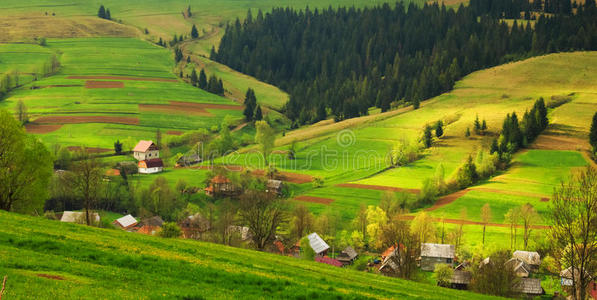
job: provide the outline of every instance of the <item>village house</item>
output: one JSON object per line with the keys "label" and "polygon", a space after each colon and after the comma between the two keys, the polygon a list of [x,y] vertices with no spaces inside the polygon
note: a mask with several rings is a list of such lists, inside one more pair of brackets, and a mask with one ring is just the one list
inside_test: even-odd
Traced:
{"label": "village house", "polygon": [[266,192],[269,192],[274,193],[277,195],[281,195],[283,190],[283,182],[280,180],[268,179],[266,187],[267,187]]}
{"label": "village house", "polygon": [[452,277],[450,280],[450,288],[462,290],[468,289],[468,285],[470,284],[472,278],[472,274],[470,271],[462,270],[455,269],[453,273]]}
{"label": "village house", "polygon": [[534,297],[544,295],[542,294],[546,294],[541,286],[541,280],[537,278],[520,278],[520,283],[516,286],[515,290],[529,297]]}
{"label": "village house", "polygon": [[[390,275],[399,271],[399,266],[395,263],[394,258],[394,257],[399,254],[397,252],[398,248],[396,247],[392,247],[388,249],[387,249],[382,256],[382,264],[380,268],[379,267],[379,271],[387,275]],[[387,251],[391,251],[392,252],[387,253]]]}
{"label": "village house", "polygon": [[145,219],[138,223],[136,227],[138,233],[149,235],[155,235],[161,228],[164,222],[160,216],[156,216],[149,218]]}
{"label": "village house", "polygon": [[205,193],[210,196],[217,197],[231,197],[235,196],[239,194],[240,190],[237,186],[232,183],[230,179],[222,175],[217,175],[211,179],[209,186],[205,188]]}
{"label": "village house", "polygon": [[158,173],[163,171],[163,161],[159,158],[154,158],[156,159],[151,159],[147,160],[139,161],[138,165],[139,173],[142,174],[151,174]]}
{"label": "village house", "polygon": [[156,144],[151,141],[146,141],[142,140],[137,144],[133,150],[134,158],[138,160],[138,172],[142,174],[152,174],[162,172],[164,167],[163,162],[159,156],[159,150],[156,145]]}
{"label": "village house", "polygon": [[536,252],[524,251],[518,250],[513,253],[513,258],[519,259],[521,261],[525,263],[528,267],[528,271],[531,272],[537,272],[539,269],[541,263],[541,259],[539,254]]}
{"label": "village house", "polygon": [[131,215],[129,214],[127,215],[115,220],[113,223],[114,225],[118,226],[122,229],[124,229],[126,230],[131,228],[137,225],[138,224],[137,220]]}
{"label": "village house", "polygon": [[517,277],[526,278],[530,276],[531,270],[530,266],[524,261],[518,258],[512,258],[505,263],[505,267],[514,270],[515,273]]}
{"label": "village house", "polygon": [[348,265],[353,263],[356,258],[357,258],[358,254],[352,247],[348,246],[335,258],[339,261],[344,265]]}
{"label": "village house", "polygon": [[454,245],[444,244],[423,243],[421,246],[421,255],[420,265],[422,270],[427,271],[434,271],[436,264],[452,264],[454,259],[455,247]]}
{"label": "village house", "polygon": [[189,239],[200,239],[202,234],[210,229],[210,225],[208,220],[200,214],[197,214],[189,216],[186,218],[179,224],[183,234],[183,237]]}
{"label": "village house", "polygon": [[[573,276],[572,267],[568,267],[560,272],[560,282],[563,290],[569,294],[573,293],[573,288],[574,282],[578,283],[580,280],[580,270],[577,268],[574,269],[574,275],[575,281],[572,280]],[[597,299],[597,283],[591,279],[591,280],[586,289],[586,293],[593,299]],[[584,273],[588,275],[587,271]]]}
{"label": "village house", "polygon": [[186,154],[182,156],[177,160],[176,165],[177,167],[181,167],[190,166],[197,164],[203,161],[201,157],[198,154],[194,153],[189,153],[191,154]]}
{"label": "village house", "polygon": [[[82,212],[64,211],[62,214],[60,222],[76,223],[80,223],[81,224],[86,223],[86,213]],[[94,212],[90,212],[90,217],[93,223],[98,223],[100,222],[100,218],[99,214]]]}
{"label": "village house", "polygon": [[330,247],[317,233],[312,233],[308,235],[309,244],[311,248],[312,248],[316,255],[322,257],[326,255]]}

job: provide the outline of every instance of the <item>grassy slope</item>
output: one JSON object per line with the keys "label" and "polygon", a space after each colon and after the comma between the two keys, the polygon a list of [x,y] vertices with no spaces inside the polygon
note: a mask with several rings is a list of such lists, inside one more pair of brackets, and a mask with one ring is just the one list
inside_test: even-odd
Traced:
{"label": "grassy slope", "polygon": [[[166,104],[170,101],[176,101],[238,105],[234,102],[206,92],[182,82],[123,81],[125,88],[88,89],[83,86],[29,89],[29,85],[15,91],[4,101],[0,102],[1,107],[12,109],[18,100],[24,100],[34,121],[37,116],[52,115],[90,115],[135,117],[139,119],[139,125],[127,125],[94,123],[66,125],[54,132],[40,135],[41,139],[48,144],[81,145],[96,147],[110,148],[117,139],[124,140],[151,139],[155,138],[155,129],[160,127],[165,134],[169,129],[183,131],[200,128],[207,128],[220,124],[222,119],[228,114],[240,120],[241,111],[233,110],[207,109],[214,116],[186,115],[182,113],[143,111],[139,110],[138,104]],[[50,40],[48,49],[59,51],[61,55],[62,68],[57,74],[31,84],[37,86],[73,84],[84,85],[86,80],[67,78],[72,75],[111,75],[176,79],[171,71],[173,66],[172,57],[168,50],[142,41],[130,38],[89,38],[85,39]]]}
{"label": "grassy slope", "polygon": [[[0,211],[0,258],[0,275],[8,275],[5,299],[44,299],[51,298],[70,299],[93,298],[115,299],[198,298],[236,299],[241,298],[337,298],[464,299],[484,299],[489,297],[371,274],[338,268],[288,257],[188,240],[168,240],[115,230],[98,229],[23,216]],[[48,278],[43,275],[59,276],[62,280]]]}

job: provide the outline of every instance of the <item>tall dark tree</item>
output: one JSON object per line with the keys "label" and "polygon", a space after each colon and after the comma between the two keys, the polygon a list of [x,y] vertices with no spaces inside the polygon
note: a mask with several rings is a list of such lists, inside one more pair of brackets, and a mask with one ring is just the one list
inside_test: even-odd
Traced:
{"label": "tall dark tree", "polygon": [[111,16],[110,10],[108,9],[107,8],[105,15],[105,19],[110,20],[112,19]]}
{"label": "tall dark tree", "polygon": [[253,88],[249,88],[246,93],[244,102],[245,108],[243,113],[246,121],[250,122],[254,120],[254,113],[256,109],[257,105],[256,98]]}
{"label": "tall dark tree", "polygon": [[192,85],[196,86],[198,81],[198,77],[195,69],[193,69],[191,74],[190,79]]}
{"label": "tall dark tree", "polygon": [[205,72],[204,69],[201,69],[199,76],[198,82],[197,83],[199,88],[204,89],[208,88],[207,87],[207,77]]}
{"label": "tall dark tree", "polygon": [[259,121],[263,119],[263,117],[262,110],[260,105],[258,105],[255,111],[254,118],[252,118],[256,121]]}
{"label": "tall dark tree", "polygon": [[436,137],[441,138],[439,137],[443,136],[444,131],[443,130],[443,123],[440,119],[439,122],[438,120],[435,127],[435,131]]}
{"label": "tall dark tree", "polygon": [[114,144],[114,148],[115,154],[119,155],[123,153],[122,152],[123,145],[118,139]]}
{"label": "tall dark tree", "polygon": [[100,8],[99,8],[97,16],[100,18],[105,19],[106,17],[106,11],[104,6],[102,5],[100,5]]}
{"label": "tall dark tree", "polygon": [[194,25],[193,24],[191,31],[191,37],[194,38],[198,38],[199,36],[199,34],[196,26]]}
{"label": "tall dark tree", "polygon": [[426,148],[430,148],[432,145],[433,137],[432,133],[432,129],[430,126],[426,126],[424,130],[423,139],[423,143],[425,147]]}
{"label": "tall dark tree", "polygon": [[593,152],[596,153],[597,153],[597,111],[593,116],[592,123],[590,128],[589,141],[591,145],[593,148]]}

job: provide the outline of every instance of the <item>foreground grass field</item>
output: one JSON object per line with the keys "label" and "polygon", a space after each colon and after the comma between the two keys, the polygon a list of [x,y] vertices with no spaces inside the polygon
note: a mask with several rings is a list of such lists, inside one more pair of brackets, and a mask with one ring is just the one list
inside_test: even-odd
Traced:
{"label": "foreground grass field", "polygon": [[70,299],[91,298],[114,299],[251,299],[255,298],[338,299],[493,299],[486,296],[410,282],[352,270],[337,268],[318,263],[253,251],[187,240],[169,240],[116,230],[99,229],[7,213],[0,210],[0,220],[3,225],[0,229],[0,275],[8,277],[5,294],[6,299],[28,299],[51,298]]}

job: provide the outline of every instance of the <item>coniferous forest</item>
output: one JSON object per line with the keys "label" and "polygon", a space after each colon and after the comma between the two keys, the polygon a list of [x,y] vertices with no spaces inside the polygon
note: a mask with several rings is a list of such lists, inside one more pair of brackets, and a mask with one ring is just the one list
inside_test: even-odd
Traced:
{"label": "coniferous forest", "polygon": [[[511,61],[552,52],[580,50],[597,50],[597,13],[594,0],[587,0],[583,5],[564,0],[537,1],[519,0],[472,0],[468,7],[461,6],[457,10],[434,4],[418,7],[412,4],[406,7],[399,3],[392,7],[388,4],[366,9],[346,8],[315,10],[306,9],[298,11],[290,8],[278,8],[264,15],[260,10],[255,18],[249,10],[246,21],[229,24],[217,52],[212,51],[212,58],[237,70],[278,86],[291,95],[284,112],[297,124],[313,123],[332,115],[337,121],[367,114],[369,107],[376,106],[385,111],[394,105],[411,104],[417,109],[420,101],[440,94],[451,89],[456,80],[474,71]],[[503,18],[515,18],[521,20],[508,23]]]}

